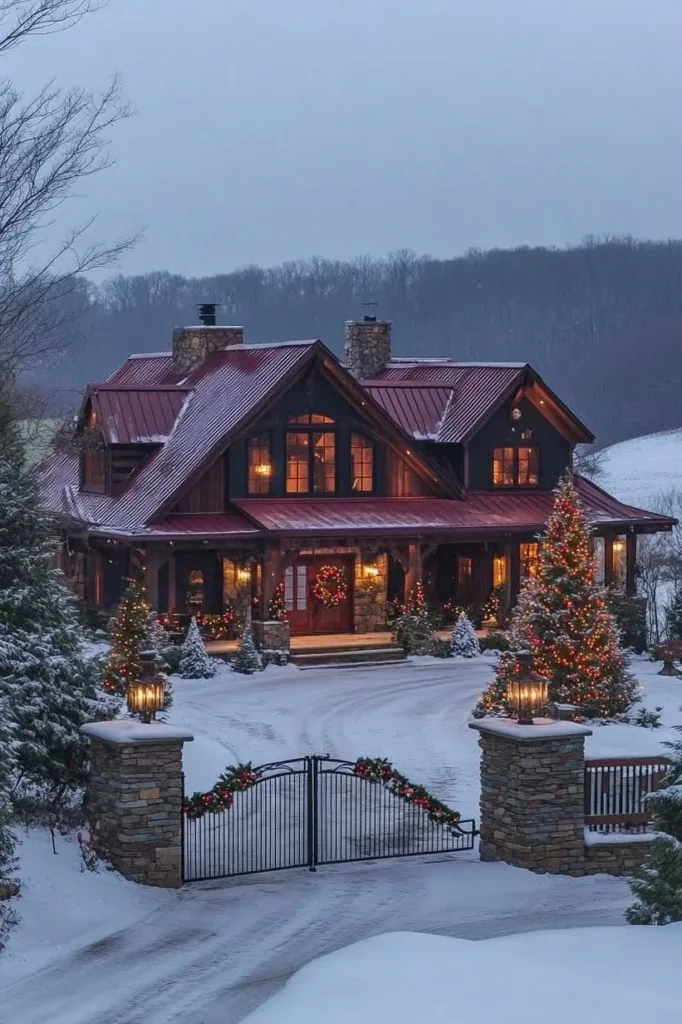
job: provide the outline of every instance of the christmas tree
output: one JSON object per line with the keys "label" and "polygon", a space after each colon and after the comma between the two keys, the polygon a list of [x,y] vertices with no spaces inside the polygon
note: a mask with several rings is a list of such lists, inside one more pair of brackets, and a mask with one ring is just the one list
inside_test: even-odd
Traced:
{"label": "christmas tree", "polygon": [[104,683],[106,690],[122,695],[126,694],[128,684],[137,677],[140,652],[145,649],[148,643],[148,623],[149,609],[146,602],[142,583],[131,579],[117,610],[111,633],[111,647],[105,671]]}
{"label": "christmas tree", "polygon": [[535,671],[549,680],[550,701],[576,705],[585,717],[612,717],[626,711],[636,698],[637,683],[629,671],[626,657],[620,649],[618,630],[607,606],[607,594],[597,583],[589,531],[572,477],[568,474],[555,490],[555,500],[542,543],[537,574],[526,578],[518,603],[512,615],[510,638],[512,651],[501,656],[495,680],[481,698],[474,713],[480,715],[504,712],[506,691],[510,680],[520,667],[514,656],[514,650],[531,650]]}
{"label": "christmas tree", "polygon": [[231,663],[232,669],[237,672],[244,674],[251,674],[263,669],[262,656],[257,646],[254,638],[253,631],[250,621],[247,621],[243,629],[236,654]]}
{"label": "christmas tree", "polygon": [[287,618],[285,599],[285,585],[284,581],[280,581],[272,598],[269,603],[268,615],[271,620],[286,620]]}
{"label": "christmas tree", "polygon": [[87,772],[87,744],[79,729],[85,722],[113,717],[120,703],[106,696],[102,688],[102,675],[99,661],[83,657],[84,634],[78,620],[74,601],[55,563],[56,544],[50,520],[40,509],[35,479],[24,467],[22,446],[11,427],[6,427],[0,439],[0,701],[5,707],[5,722],[11,737],[13,760],[13,794],[44,797],[56,807],[68,793],[84,785]]}
{"label": "christmas tree", "polygon": [[[654,830],[660,835],[651,842],[647,859],[630,886],[637,902],[626,911],[627,920],[633,924],[645,924],[662,925],[682,920],[682,741],[665,745],[671,750],[671,759],[665,782],[665,787],[650,796],[648,802],[653,812]],[[677,726],[675,731],[682,732],[682,727]]]}
{"label": "christmas tree", "polygon": [[429,654],[433,650],[435,636],[428,609],[423,583],[419,580],[408,594],[405,607],[401,614],[394,620],[393,627],[394,636],[396,640],[408,654],[419,655]]}
{"label": "christmas tree", "polygon": [[476,657],[480,652],[480,647],[476,632],[472,623],[463,611],[461,612],[456,622],[452,632],[452,651],[453,655],[468,658]]}
{"label": "christmas tree", "polygon": [[205,679],[212,678],[216,673],[215,665],[207,653],[200,633],[196,618],[192,616],[186,637],[182,645],[179,673],[182,678],[191,679]]}
{"label": "christmas tree", "polygon": [[666,622],[668,638],[675,640],[682,640],[682,588],[678,588],[675,592],[671,603],[666,612]]}

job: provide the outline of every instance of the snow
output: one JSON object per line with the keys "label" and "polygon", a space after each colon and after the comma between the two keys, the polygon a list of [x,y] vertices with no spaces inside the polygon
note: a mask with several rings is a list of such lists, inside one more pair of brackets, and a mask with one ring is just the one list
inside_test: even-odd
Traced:
{"label": "snow", "polygon": [[650,832],[648,833],[632,833],[628,834],[618,833],[603,833],[595,832],[585,829],[584,841],[586,846],[617,845],[621,845],[629,843],[650,843],[655,839],[661,837],[659,833]]}
{"label": "snow", "polygon": [[87,724],[80,728],[83,733],[91,737],[114,744],[146,744],[169,741],[181,741],[188,742],[193,740],[193,734],[186,729],[158,722],[154,722],[147,724],[128,718]]}
{"label": "snow", "polygon": [[[174,893],[128,883],[114,872],[82,873],[76,842],[57,836],[58,856],[52,856],[49,833],[37,829],[24,838],[20,851],[23,892],[16,904],[21,919],[0,959],[0,1020],[25,1024],[222,1024],[237,1024],[306,964],[351,943],[386,932],[415,931],[476,940],[534,930],[620,924],[631,899],[626,880],[597,875],[584,878],[538,875],[502,864],[479,863],[477,852],[323,867],[316,874],[296,870],[193,885]],[[476,736],[468,727],[472,707],[494,673],[495,659],[479,657],[469,660],[418,658],[386,669],[340,670],[269,666],[264,672],[242,677],[225,668],[211,680],[188,681],[173,677],[174,698],[169,725],[196,738],[183,748],[186,793],[209,790],[227,765],[248,761],[254,764],[315,753],[347,759],[386,755],[400,771],[470,819],[479,815],[479,751]],[[662,743],[678,737],[671,727],[681,721],[682,680],[656,676],[660,666],[641,658],[633,662],[648,706],[662,705],[663,728],[651,730],[625,724],[595,726],[585,745],[592,756],[662,753]],[[533,973],[518,971],[526,990],[544,974],[544,931],[533,948]],[[608,978],[620,946],[607,936],[594,959]],[[479,977],[476,1011],[479,1016],[488,994]],[[624,962],[639,964],[632,977],[641,981],[640,956],[633,953]],[[495,942],[479,945],[488,965]],[[423,986],[419,1011],[409,1023],[425,1019]],[[553,1006],[567,988],[554,981]],[[467,1008],[458,995],[447,1014]],[[626,936],[636,931],[658,933],[669,929],[622,929]],[[572,972],[583,978],[580,962],[571,960]]]}
{"label": "snow", "polygon": [[592,729],[573,722],[560,722],[547,718],[535,718],[532,725],[520,725],[512,720],[490,718],[486,719],[475,720],[469,723],[469,727],[475,730],[508,737],[521,741],[538,741],[556,739],[573,736],[592,736]]}
{"label": "snow", "polygon": [[661,493],[676,488],[682,490],[682,428],[643,436],[619,443],[604,449],[604,474],[599,476],[596,483],[620,500],[637,507],[650,508]]}
{"label": "snow", "polygon": [[510,1024],[544,1024],[549,1015],[555,1024],[597,1024],[609,1018],[624,1024],[640,1024],[644,1020],[675,1019],[679,1013],[677,970],[682,948],[682,924],[659,928],[599,928],[506,937],[477,943],[439,936],[401,932],[369,938],[307,965],[272,999],[248,1018],[243,1024],[367,1024],[413,1024],[425,1020],[452,1021],[455,1017]]}

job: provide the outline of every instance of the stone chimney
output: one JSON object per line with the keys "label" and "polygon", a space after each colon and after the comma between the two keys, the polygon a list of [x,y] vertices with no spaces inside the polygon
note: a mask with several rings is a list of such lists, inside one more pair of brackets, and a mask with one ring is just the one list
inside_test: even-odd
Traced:
{"label": "stone chimney", "polygon": [[244,339],[244,327],[216,325],[216,304],[200,304],[199,309],[200,325],[173,329],[172,348],[174,369],[177,373],[188,375],[200,366],[212,352],[232,346],[242,344]]}
{"label": "stone chimney", "polygon": [[349,321],[345,323],[344,341],[345,365],[352,375],[359,379],[371,379],[390,362],[391,354],[391,333],[392,323],[372,316],[366,316],[360,321]]}

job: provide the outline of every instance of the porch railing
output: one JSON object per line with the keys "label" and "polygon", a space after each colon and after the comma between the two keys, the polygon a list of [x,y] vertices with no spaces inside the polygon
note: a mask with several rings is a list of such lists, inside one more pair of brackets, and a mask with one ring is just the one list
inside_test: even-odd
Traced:
{"label": "porch railing", "polygon": [[658,755],[621,758],[588,758],[585,762],[584,796],[585,802],[585,826],[591,830],[606,833],[644,833],[651,829],[651,813],[647,805],[646,796],[659,788],[666,774],[668,763],[666,756]]}

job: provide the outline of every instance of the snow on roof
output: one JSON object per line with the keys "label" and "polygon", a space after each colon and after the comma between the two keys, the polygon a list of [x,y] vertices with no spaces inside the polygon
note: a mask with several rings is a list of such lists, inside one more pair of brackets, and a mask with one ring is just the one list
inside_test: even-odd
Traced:
{"label": "snow on roof", "polygon": [[168,351],[164,352],[135,353],[131,354],[126,358],[130,359],[138,359],[157,358],[168,357],[172,356],[172,352]]}

